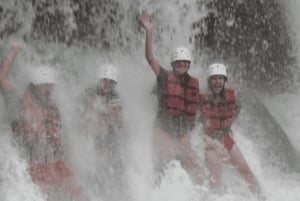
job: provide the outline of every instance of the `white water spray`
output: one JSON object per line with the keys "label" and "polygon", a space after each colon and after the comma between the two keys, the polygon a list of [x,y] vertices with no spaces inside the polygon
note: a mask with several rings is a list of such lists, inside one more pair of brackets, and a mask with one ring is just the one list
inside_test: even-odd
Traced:
{"label": "white water spray", "polygon": [[[124,101],[124,112],[127,131],[128,151],[124,154],[126,158],[127,176],[133,200],[158,201],[194,201],[198,200],[223,201],[229,201],[240,200],[251,201],[255,199],[249,191],[243,181],[230,165],[225,165],[224,172],[224,183],[227,188],[225,194],[217,195],[209,191],[208,186],[199,187],[192,184],[185,171],[176,161],[172,161],[159,186],[152,186],[153,176],[151,138],[152,123],[155,117],[156,103],[156,98],[150,94],[155,82],[155,77],[148,65],[144,56],[144,34],[136,32],[138,23],[130,12],[146,10],[153,15],[154,23],[154,53],[161,64],[169,69],[169,52],[174,46],[183,45],[193,48],[188,39],[192,35],[191,27],[194,20],[206,12],[199,13],[196,4],[197,0],[187,1],[179,1],[175,0],[167,1],[134,1],[138,6],[128,1],[120,1],[125,15],[128,14],[130,20],[126,20],[122,23],[120,28],[135,44],[127,44],[128,47],[134,47],[126,51],[112,50],[104,52],[91,48],[77,48],[55,43],[48,43],[44,41],[34,42],[27,44],[26,51],[19,56],[13,70],[11,78],[20,90],[24,87],[19,85],[26,82],[19,73],[26,72],[26,66],[37,60],[48,61],[55,65],[61,76],[55,94],[58,100],[64,121],[65,139],[67,153],[78,177],[84,185],[92,200],[100,200],[96,193],[90,190],[95,188],[86,179],[87,173],[97,174],[94,165],[97,158],[93,151],[92,142],[76,129],[76,122],[80,120],[76,113],[78,106],[77,99],[81,91],[95,81],[94,76],[97,67],[103,63],[113,63],[117,65],[120,71],[119,89]],[[254,147],[254,142],[245,137],[244,124],[255,124],[252,122],[241,122],[234,128],[235,138],[246,159],[265,190],[267,198],[273,201],[297,201],[300,181],[299,175],[292,173],[282,173],[279,169],[269,166],[263,167],[260,162],[269,158],[262,158]],[[1,168],[0,172],[1,188],[0,192],[5,201],[44,201],[45,197],[32,182],[26,170],[26,165],[17,149],[10,142],[10,138],[3,134],[0,148]],[[203,75],[202,68],[198,65],[202,63],[201,58],[195,57],[191,73],[201,79]],[[29,32],[34,13],[31,9],[30,18],[21,18],[26,25],[22,32]],[[68,14],[69,30],[76,29],[72,15]],[[22,7],[19,3],[15,8],[19,16],[24,16]],[[70,3],[61,3],[61,9],[70,12]],[[8,128],[1,128],[1,132],[9,134]],[[198,147],[199,156],[203,155],[200,143]],[[17,36],[7,39],[13,41]],[[44,53],[36,53],[37,49]],[[23,66],[24,59],[27,64]]]}

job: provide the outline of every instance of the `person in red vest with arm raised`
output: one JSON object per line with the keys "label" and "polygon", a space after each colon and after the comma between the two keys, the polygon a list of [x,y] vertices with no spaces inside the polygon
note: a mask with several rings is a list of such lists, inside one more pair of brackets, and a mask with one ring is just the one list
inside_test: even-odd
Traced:
{"label": "person in red vest with arm raised", "polygon": [[55,70],[51,67],[44,64],[30,70],[30,82],[25,92],[22,96],[18,96],[8,77],[12,64],[21,48],[17,46],[14,46],[2,64],[0,70],[0,86],[5,99],[5,103],[8,117],[7,118],[11,125],[15,140],[20,149],[22,155],[27,161],[29,165],[28,169],[33,181],[41,187],[47,195],[49,200],[53,200],[64,195],[68,198],[78,201],[83,201],[87,200],[86,196],[82,193],[81,188],[78,184],[72,171],[66,162],[61,140],[63,135],[62,126],[62,121],[60,113],[55,101],[51,96],[56,79]]}
{"label": "person in red vest with arm raised", "polygon": [[231,163],[236,167],[238,171],[243,177],[248,184],[252,192],[261,194],[258,182],[251,170],[232,136],[231,127],[235,120],[238,116],[241,108],[241,102],[236,94],[235,90],[231,88],[226,88],[225,84],[227,80],[227,69],[225,65],[220,63],[214,63],[209,66],[208,71],[208,90],[201,94],[200,109],[201,110],[200,117],[204,133],[205,151],[205,158],[206,164],[210,173],[210,184],[216,189],[220,189],[222,185],[221,177],[222,173],[222,160],[227,157],[228,157]]}
{"label": "person in red vest with arm raised", "polygon": [[178,47],[173,50],[171,54],[171,64],[172,70],[168,71],[160,65],[154,57],[152,47],[152,19],[147,12],[143,12],[140,19],[142,25],[146,31],[145,49],[146,53],[146,58],[157,79],[156,92],[158,99],[158,110],[155,121],[153,137],[154,141],[154,148],[159,159],[159,166],[166,164],[172,160],[178,159],[194,181],[198,184],[202,184],[202,179],[203,173],[199,163],[197,155],[191,144],[191,132],[194,127],[199,104],[199,84],[197,79],[189,75],[188,72],[192,59],[191,51],[185,47]]}

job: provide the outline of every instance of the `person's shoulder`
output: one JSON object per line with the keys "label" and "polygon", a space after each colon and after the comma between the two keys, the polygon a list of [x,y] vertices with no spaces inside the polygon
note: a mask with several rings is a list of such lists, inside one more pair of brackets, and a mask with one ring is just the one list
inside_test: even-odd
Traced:
{"label": "person's shoulder", "polygon": [[157,76],[157,80],[158,82],[162,82],[166,76],[167,73],[171,71],[166,70],[164,67],[160,66],[160,70],[158,75]]}
{"label": "person's shoulder", "polygon": [[226,93],[226,97],[230,99],[231,100],[236,100],[234,101],[239,102],[241,98],[241,96],[239,92],[237,92],[239,91],[233,88],[229,87],[225,89]]}
{"label": "person's shoulder", "polygon": [[169,71],[165,68],[161,66],[160,67],[160,72],[158,76],[164,75],[169,72],[172,72],[170,71]]}
{"label": "person's shoulder", "polygon": [[233,96],[237,96],[239,94],[238,90],[235,89],[231,87],[226,87],[225,91],[227,92],[225,93],[232,94]]}
{"label": "person's shoulder", "polygon": [[225,90],[227,92],[231,93],[235,93],[237,91],[235,89],[230,87],[226,87]]}
{"label": "person's shoulder", "polygon": [[164,67],[160,65],[160,70],[164,72],[165,72],[169,71]]}
{"label": "person's shoulder", "polygon": [[190,80],[198,85],[199,85],[199,79],[194,76],[191,76],[190,74],[186,74],[190,77]]}

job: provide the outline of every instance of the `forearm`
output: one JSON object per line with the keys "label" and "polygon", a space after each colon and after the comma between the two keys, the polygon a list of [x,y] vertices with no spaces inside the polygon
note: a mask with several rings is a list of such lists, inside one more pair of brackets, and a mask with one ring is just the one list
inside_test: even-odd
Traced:
{"label": "forearm", "polygon": [[10,67],[14,61],[19,51],[19,48],[13,47],[10,51],[10,52],[4,61],[2,65],[2,68],[6,69],[10,69]]}
{"label": "forearm", "polygon": [[149,64],[156,75],[160,74],[159,73],[159,70],[160,68],[158,63],[154,57],[153,51],[152,36],[152,30],[147,30],[146,32],[145,49],[146,58]]}
{"label": "forearm", "polygon": [[16,47],[12,47],[9,54],[8,55],[1,65],[0,76],[0,83],[2,91],[4,94],[9,92],[13,90],[13,88],[8,78],[9,73],[12,65],[20,49],[21,48]]}
{"label": "forearm", "polygon": [[12,85],[11,84],[9,80],[4,80],[2,81],[1,82],[1,88],[2,92],[4,95],[14,90]]}
{"label": "forearm", "polygon": [[154,59],[153,53],[152,38],[152,32],[151,30],[147,30],[146,33],[145,48],[145,52],[146,58],[149,64],[150,64],[153,59]]}

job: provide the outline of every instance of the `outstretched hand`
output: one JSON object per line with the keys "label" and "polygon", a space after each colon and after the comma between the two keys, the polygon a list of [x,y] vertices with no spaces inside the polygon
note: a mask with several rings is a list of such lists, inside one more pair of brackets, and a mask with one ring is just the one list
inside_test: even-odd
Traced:
{"label": "outstretched hand", "polygon": [[147,13],[148,12],[143,11],[141,16],[140,17],[140,21],[142,25],[146,30],[150,30],[152,29],[152,25],[153,25],[151,16]]}

